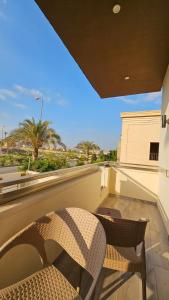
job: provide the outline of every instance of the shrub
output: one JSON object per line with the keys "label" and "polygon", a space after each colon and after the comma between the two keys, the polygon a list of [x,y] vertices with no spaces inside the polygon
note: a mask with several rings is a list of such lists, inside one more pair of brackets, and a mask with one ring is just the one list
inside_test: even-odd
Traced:
{"label": "shrub", "polygon": [[117,150],[110,150],[109,154],[107,154],[107,160],[112,161],[117,161]]}
{"label": "shrub", "polygon": [[29,168],[29,170],[40,172],[45,172],[52,171],[63,168],[68,166],[65,158],[54,158],[47,157],[43,158],[39,158],[38,160],[34,161],[30,160],[30,163],[29,160],[27,160],[24,161],[19,169],[19,170],[24,171],[28,170],[28,166]]}
{"label": "shrub", "polygon": [[13,166],[20,165],[25,158],[25,156],[18,154],[4,154],[6,155],[2,155],[0,158],[0,167]]}
{"label": "shrub", "polygon": [[97,160],[97,156],[94,152],[94,154],[92,154],[91,161],[91,163],[95,163]]}
{"label": "shrub", "polygon": [[86,157],[83,155],[79,157],[77,161],[77,166],[81,166],[85,164],[86,160]]}
{"label": "shrub", "polygon": [[84,165],[84,161],[80,160],[77,161],[77,166],[81,166]]}
{"label": "shrub", "polygon": [[99,158],[98,156],[97,162],[112,161],[117,161],[117,150],[110,150],[109,153],[105,154],[104,155],[103,151],[100,151]]}
{"label": "shrub", "polygon": [[105,155],[102,150],[101,152],[100,150],[100,153],[97,161],[100,162],[104,162],[106,159]]}

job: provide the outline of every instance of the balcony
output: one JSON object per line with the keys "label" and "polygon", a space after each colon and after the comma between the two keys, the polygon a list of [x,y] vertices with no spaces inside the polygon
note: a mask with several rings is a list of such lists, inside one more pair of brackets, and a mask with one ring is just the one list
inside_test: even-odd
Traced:
{"label": "balcony", "polygon": [[[146,233],[147,278],[147,289],[148,299],[166,299],[169,291],[167,283],[169,278],[168,241],[168,235],[158,208],[159,202],[157,194],[159,174],[156,167],[150,167],[131,165],[124,165],[116,164],[109,167],[94,165],[79,167],[47,173],[19,179],[12,181],[1,181],[0,188],[1,188],[0,197],[1,204],[0,209],[1,216],[0,220],[1,232],[0,241],[1,245],[10,238],[17,232],[36,219],[51,211],[70,206],[79,207],[86,209],[92,212],[98,209],[108,208],[112,209],[122,217],[132,219],[146,218],[150,219]],[[0,262],[1,288],[27,276],[36,270],[40,268],[40,263],[36,253],[27,246],[19,246],[10,251]],[[141,283],[139,275],[135,275],[123,284],[127,276],[117,272],[107,271],[104,269],[101,274],[97,286],[97,292],[94,298],[103,300],[110,299],[141,299]],[[52,261],[57,258],[57,252],[56,245],[49,243],[47,249],[49,256]],[[67,265],[67,271],[69,274],[70,261]],[[11,271],[11,264],[13,267]]]}
{"label": "balcony", "polygon": [[150,153],[149,158],[149,160],[153,160],[158,161],[159,157],[159,154],[157,153]]}
{"label": "balcony", "polygon": [[[132,164],[127,160],[120,160],[127,163],[115,164],[108,167],[96,165],[90,165],[42,174],[25,176],[11,181],[7,180],[0,180],[0,247],[17,233],[33,221],[49,212],[58,210],[65,207],[80,207],[92,212],[108,208],[121,217],[132,219],[148,218],[150,221],[147,227],[146,234],[147,280],[147,299],[168,299],[169,291],[169,247],[168,243],[169,225],[169,207],[168,203],[169,193],[168,183],[169,173],[169,138],[168,121],[160,129],[160,149],[158,158],[158,147],[150,146],[150,155],[146,154],[145,161],[134,156],[136,152],[133,146],[131,150]],[[36,0],[36,2],[55,30],[100,97],[105,98],[150,92],[158,92],[163,86],[162,114],[163,119],[169,120],[169,76],[168,59],[169,37],[169,20],[168,15],[169,1],[164,0],[162,4],[158,0],[153,7],[151,1],[122,1],[114,4],[110,1],[99,1],[96,6],[96,1],[68,1]],[[22,279],[42,268],[42,263],[34,248],[22,244],[13,248],[0,260],[0,288],[5,287]],[[99,299],[104,300],[142,299],[141,282],[139,275],[135,275],[127,281],[127,275],[114,271],[108,271],[104,269],[101,273],[96,289],[96,294],[93,300]],[[64,264],[67,275],[77,277],[77,273],[72,267],[72,263],[66,255],[60,261],[60,250],[56,244],[49,241],[45,244],[48,260],[60,267]],[[158,159],[160,167],[155,166]],[[130,132],[134,132],[132,124]],[[139,123],[136,119],[136,128]],[[81,285],[82,292],[85,287]],[[134,143],[140,149],[139,144]],[[114,9],[119,7],[119,11]],[[146,162],[149,158],[150,162]]]}

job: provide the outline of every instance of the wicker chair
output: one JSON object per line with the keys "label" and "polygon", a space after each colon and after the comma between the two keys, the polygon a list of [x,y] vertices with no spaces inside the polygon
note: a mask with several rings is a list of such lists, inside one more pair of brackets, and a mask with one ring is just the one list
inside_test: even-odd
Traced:
{"label": "wicker chair", "polygon": [[[146,298],[146,268],[145,247],[145,243],[144,238],[146,227],[148,220],[141,220],[136,221],[119,218],[115,218],[105,215],[100,215],[98,214],[96,215],[101,222],[105,230],[107,242],[106,253],[103,266],[109,269],[116,270],[124,272],[131,272],[131,276],[138,271],[141,275],[142,281],[142,292],[143,300],[147,299]],[[140,244],[139,255],[137,249]]]}
{"label": "wicker chair", "polygon": [[106,240],[104,230],[101,224],[97,218],[85,210],[78,208],[68,208],[57,212],[49,214],[41,218],[20,232],[0,249],[0,257],[1,257],[14,246],[22,244],[31,244],[37,249],[43,261],[43,269],[34,273],[28,277],[8,287],[6,287],[0,290],[0,299],[3,300],[26,300],[24,299],[34,300],[38,299],[45,300],[61,300],[82,299],[79,293],[74,289],[70,283],[59,270],[49,263],[47,257],[45,250],[44,243],[47,240],[54,240],[85,270],[89,273],[92,280],[90,287],[85,296],[85,300],[89,299],[93,291],[102,266],[105,254],[106,244]]}

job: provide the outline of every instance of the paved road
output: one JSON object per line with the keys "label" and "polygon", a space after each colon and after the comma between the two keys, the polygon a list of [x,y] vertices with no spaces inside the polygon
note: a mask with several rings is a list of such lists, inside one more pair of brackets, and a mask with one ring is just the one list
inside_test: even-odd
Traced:
{"label": "paved road", "polygon": [[19,167],[15,166],[13,167],[0,167],[0,174],[17,173],[15,172],[17,172],[17,168]]}

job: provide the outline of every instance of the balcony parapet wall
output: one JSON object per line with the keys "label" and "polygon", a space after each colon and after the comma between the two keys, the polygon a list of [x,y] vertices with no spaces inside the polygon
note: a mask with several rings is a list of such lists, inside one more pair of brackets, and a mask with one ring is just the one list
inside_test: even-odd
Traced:
{"label": "balcony parapet wall", "polygon": [[73,179],[79,178],[99,171],[99,166],[96,164],[89,165],[77,167],[48,172],[28,175],[18,179],[12,180],[4,180],[0,182],[0,204],[6,203],[10,201],[14,200],[27,195],[50,187],[56,185],[69,181]]}

